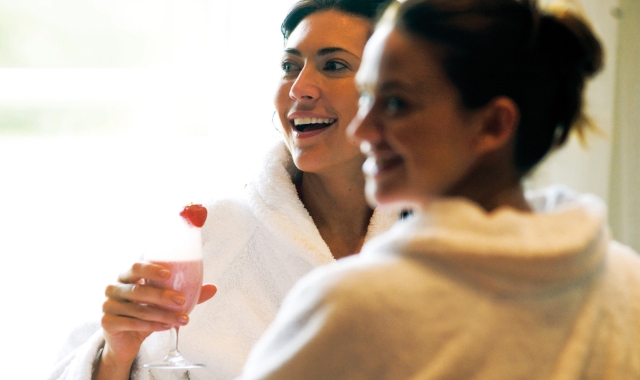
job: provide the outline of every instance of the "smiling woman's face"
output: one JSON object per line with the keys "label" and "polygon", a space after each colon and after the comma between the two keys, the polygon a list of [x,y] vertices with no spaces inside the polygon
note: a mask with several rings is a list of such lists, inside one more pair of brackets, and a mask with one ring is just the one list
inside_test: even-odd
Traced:
{"label": "smiling woman's face", "polygon": [[365,44],[371,32],[371,26],[366,19],[331,10],[314,13],[302,20],[287,39],[282,62],[282,75],[275,99],[275,105],[282,126],[281,131],[297,167],[302,171],[318,173],[329,170],[342,167],[346,164],[362,162],[362,157],[356,144],[346,136],[346,128],[357,112],[359,94],[355,85],[355,75],[359,67]]}
{"label": "smiling woman's face", "polygon": [[357,81],[363,94],[359,112],[349,129],[349,133],[362,144],[367,157],[363,168],[367,179],[366,188],[368,197],[372,202],[384,205],[397,204],[412,206],[427,204],[432,198],[449,194],[470,172],[479,157],[475,147],[477,132],[482,120],[478,111],[469,110],[462,106],[459,92],[445,74],[438,54],[439,50],[434,45],[389,28],[376,31],[366,48]]}

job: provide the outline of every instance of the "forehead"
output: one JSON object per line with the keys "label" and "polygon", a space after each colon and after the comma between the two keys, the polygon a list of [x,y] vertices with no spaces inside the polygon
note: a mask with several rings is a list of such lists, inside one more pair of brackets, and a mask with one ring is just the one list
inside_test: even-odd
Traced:
{"label": "forehead", "polygon": [[366,19],[333,10],[316,12],[304,18],[292,32],[286,42],[285,49],[293,48],[298,50],[302,50],[308,48],[313,50],[324,47],[340,47],[353,53],[360,55],[371,32],[372,26]]}
{"label": "forehead", "polygon": [[438,50],[434,45],[405,33],[400,32],[389,25],[380,25],[367,44],[363,56],[363,62],[356,78],[358,83],[364,86],[378,86],[385,83],[392,82],[423,91],[428,90],[438,84],[442,85],[447,81],[438,54]]}

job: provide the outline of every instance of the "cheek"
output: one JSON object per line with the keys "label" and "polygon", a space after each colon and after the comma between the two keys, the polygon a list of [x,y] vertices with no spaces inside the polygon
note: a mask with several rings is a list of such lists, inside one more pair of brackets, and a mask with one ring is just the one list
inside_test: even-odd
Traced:
{"label": "cheek", "polygon": [[[291,83],[287,81],[281,81],[276,88],[275,94],[273,98],[273,105],[275,106],[276,112],[281,125],[284,125],[287,121],[287,115],[292,106],[293,101],[289,95],[289,91],[291,90]],[[278,126],[278,130],[282,128],[281,126]],[[276,121],[274,119],[274,124]]]}
{"label": "cheek", "polygon": [[287,81],[281,81],[278,85],[275,92],[274,101],[274,105],[279,117],[282,120],[286,119],[286,113],[291,108],[292,100],[289,95],[291,87],[291,83]]}
{"label": "cheek", "polygon": [[331,93],[326,93],[326,98],[330,100],[334,107],[339,113],[341,117],[344,121],[343,126],[345,129],[356,115],[358,110],[359,93],[357,89],[353,78],[348,78],[348,81],[332,89]]}
{"label": "cheek", "polygon": [[434,141],[434,135],[430,132],[428,123],[423,122],[422,118],[413,118],[396,124],[393,129],[389,129],[389,138],[396,149],[403,155],[407,157],[412,157],[412,161],[424,162],[425,157]]}
{"label": "cheek", "polygon": [[474,160],[464,142],[451,136],[435,135],[431,135],[432,141],[422,140],[415,140],[413,150],[414,152],[409,166],[411,179],[417,186],[421,190],[432,195],[441,195],[457,183],[467,175],[468,170],[472,167]]}
{"label": "cheek", "polygon": [[424,122],[420,117],[413,120],[408,120],[401,125],[397,125],[389,139],[394,150],[404,158],[404,168],[403,175],[407,183],[404,185],[413,192],[430,192],[433,186],[440,181],[440,172],[443,168],[440,165],[446,165],[443,159],[446,154],[443,144],[442,138],[434,126],[429,123]]}

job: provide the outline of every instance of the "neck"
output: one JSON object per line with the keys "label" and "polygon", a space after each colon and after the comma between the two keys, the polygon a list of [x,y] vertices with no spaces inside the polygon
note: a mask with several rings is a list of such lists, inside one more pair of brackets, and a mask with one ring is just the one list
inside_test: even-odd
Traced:
{"label": "neck", "polygon": [[338,174],[329,176],[315,173],[304,172],[299,187],[299,196],[314,221],[321,235],[336,259],[359,252],[364,240],[373,211],[367,204],[364,194],[364,179],[358,167],[357,174],[352,171],[344,171]]}
{"label": "neck", "polygon": [[512,167],[502,168],[497,168],[494,166],[482,166],[477,168],[462,181],[452,188],[445,196],[460,196],[472,200],[483,208],[489,213],[501,207],[508,207],[527,212],[531,212],[531,208],[525,198],[519,174]]}

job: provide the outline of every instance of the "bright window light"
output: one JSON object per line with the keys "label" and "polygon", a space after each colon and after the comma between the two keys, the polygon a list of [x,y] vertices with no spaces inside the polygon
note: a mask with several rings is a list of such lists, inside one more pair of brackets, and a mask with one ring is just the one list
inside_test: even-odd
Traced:
{"label": "bright window light", "polygon": [[29,368],[29,378],[45,378],[69,329],[84,319],[99,318],[105,286],[142,253],[153,232],[146,227],[159,210],[174,212],[187,203],[217,197],[242,188],[263,151],[280,138],[272,123],[272,102],[283,44],[279,26],[292,0],[184,0],[42,0],[26,1],[0,0],[0,211],[0,250],[7,259],[12,272],[1,277],[3,289],[17,289],[7,300],[17,314],[3,316],[13,354],[7,378],[24,377],[25,368]]}

